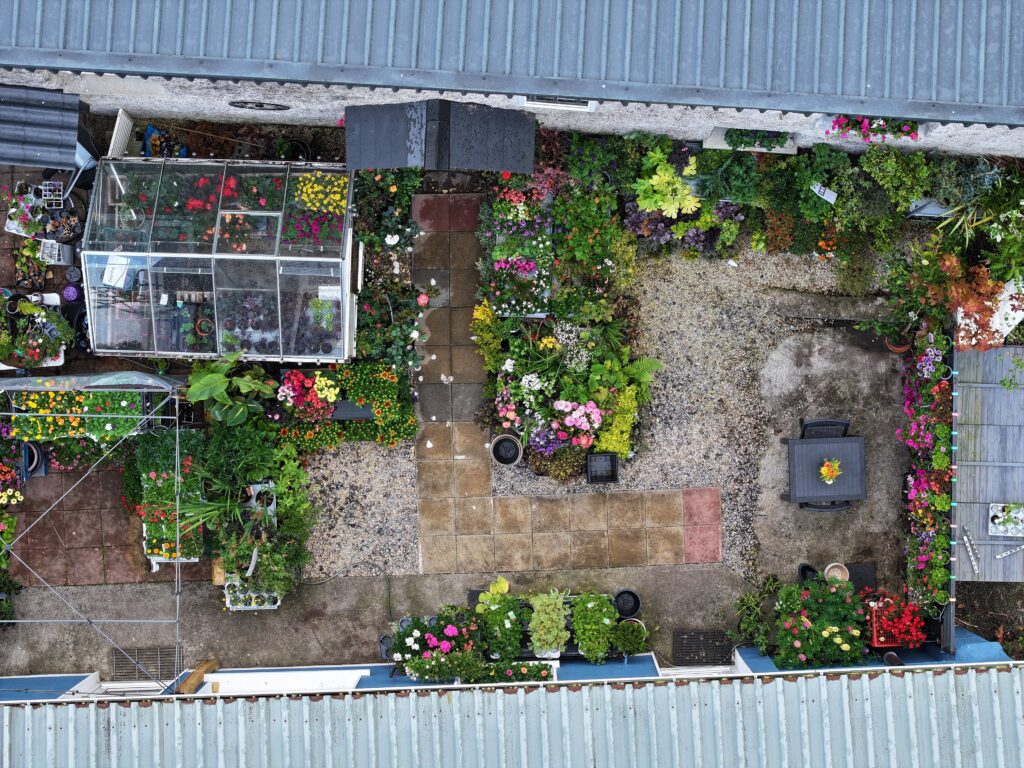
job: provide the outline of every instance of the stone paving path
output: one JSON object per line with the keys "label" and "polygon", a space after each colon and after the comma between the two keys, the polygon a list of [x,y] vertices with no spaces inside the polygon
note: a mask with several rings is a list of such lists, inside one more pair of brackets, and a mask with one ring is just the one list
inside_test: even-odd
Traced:
{"label": "stone paving path", "polygon": [[456,192],[447,194],[421,194],[414,197],[412,214],[423,232],[416,239],[413,256],[413,281],[421,286],[433,283],[440,291],[425,319],[430,337],[419,348],[425,359],[416,384],[419,412],[424,425],[416,443],[420,568],[423,573],[471,573],[709,563],[722,561],[720,492],[717,488],[493,497],[489,437],[473,421],[485,378],[481,360],[468,330],[478,282],[479,244],[475,236],[482,194]]}
{"label": "stone paving path", "polygon": [[474,423],[426,424],[417,442],[417,490],[419,499],[421,570],[425,573],[472,573],[710,563],[722,561],[720,492],[716,487],[635,492],[604,492],[551,496],[491,497],[488,437]]}

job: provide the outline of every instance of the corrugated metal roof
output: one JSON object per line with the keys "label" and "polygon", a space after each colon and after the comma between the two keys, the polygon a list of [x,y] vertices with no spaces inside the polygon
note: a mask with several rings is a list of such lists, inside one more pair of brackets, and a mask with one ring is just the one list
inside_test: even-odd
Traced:
{"label": "corrugated metal roof", "polygon": [[269,80],[551,96],[813,112],[853,112],[961,122],[1024,124],[1024,0],[900,0],[454,0],[254,0],[197,0],[127,3],[114,0],[71,1],[57,6],[44,0],[11,0],[3,5],[10,45],[0,52],[0,66],[113,72],[125,74]]}
{"label": "corrugated metal roof", "polygon": [[79,118],[79,96],[55,90],[0,85],[0,165],[30,166],[48,168],[71,169],[76,167],[75,160]]}
{"label": "corrugated metal roof", "polygon": [[0,764],[3,768],[78,765],[106,768],[135,766],[304,767],[452,765],[461,768],[579,766],[615,768],[619,766],[728,766],[821,768],[1003,766],[1018,765],[1024,745],[1024,670],[1016,667],[848,675],[828,675],[652,684],[402,693],[345,696],[153,701],[148,703],[13,705],[0,709]]}

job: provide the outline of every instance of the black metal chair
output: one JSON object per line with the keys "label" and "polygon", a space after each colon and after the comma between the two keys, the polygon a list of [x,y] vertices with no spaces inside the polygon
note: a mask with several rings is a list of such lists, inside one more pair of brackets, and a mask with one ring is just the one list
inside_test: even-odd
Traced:
{"label": "black metal chair", "polygon": [[811,511],[822,512],[831,512],[844,511],[850,509],[851,505],[850,501],[838,501],[825,504],[800,503],[799,508]]}
{"label": "black metal chair", "polygon": [[810,419],[806,420],[801,418],[800,423],[801,430],[800,439],[834,438],[847,436],[850,424],[849,420],[835,419]]}

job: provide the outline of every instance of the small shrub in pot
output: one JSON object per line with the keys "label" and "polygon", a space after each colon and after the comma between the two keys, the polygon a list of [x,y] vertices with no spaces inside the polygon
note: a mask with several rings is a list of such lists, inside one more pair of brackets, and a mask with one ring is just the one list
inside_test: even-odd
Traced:
{"label": "small shrub in pot", "polygon": [[611,642],[611,633],[618,614],[609,595],[590,593],[583,593],[576,598],[573,604],[572,615],[573,632],[581,654],[591,663],[600,664],[606,660]]}
{"label": "small shrub in pot", "polygon": [[530,645],[532,651],[539,657],[554,656],[564,651],[571,636],[566,626],[569,610],[565,602],[565,593],[553,589],[551,592],[532,596],[530,602],[533,612],[529,625]]}
{"label": "small shrub in pot", "polygon": [[620,652],[626,655],[636,655],[642,653],[646,650],[647,631],[643,624],[638,621],[623,621],[613,627],[611,634],[611,640],[614,647]]}

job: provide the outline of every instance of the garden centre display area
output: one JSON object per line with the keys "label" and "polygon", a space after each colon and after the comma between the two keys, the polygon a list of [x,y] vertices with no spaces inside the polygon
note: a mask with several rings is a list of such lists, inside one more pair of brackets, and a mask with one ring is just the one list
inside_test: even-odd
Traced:
{"label": "garden centre display area", "polygon": [[[539,131],[534,174],[482,174],[477,300],[468,329],[486,372],[479,421],[491,434],[519,444],[521,464],[495,468],[513,489],[543,480],[546,494],[580,489],[594,454],[614,456],[619,477],[627,482],[668,447],[651,443],[657,421],[680,404],[659,380],[674,337],[644,338],[644,317],[662,308],[641,306],[638,283],[653,265],[700,269],[750,247],[754,253],[806,255],[808,268],[834,270],[838,292],[856,296],[880,287],[888,296],[883,316],[863,325],[899,350],[907,427],[898,437],[910,449],[905,528],[884,533],[906,541],[903,585],[886,584],[887,592],[857,594],[849,584],[822,580],[792,589],[767,579],[737,607],[742,639],[760,646],[785,668],[857,663],[871,647],[918,646],[941,620],[952,644],[951,526],[953,392],[949,382],[953,347],[989,348],[1003,343],[1001,301],[1022,266],[1024,175],[1010,162],[927,156],[911,150],[915,131],[873,132],[866,153],[856,157],[822,143],[795,155],[770,155],[758,137],[734,137],[734,150],[708,150],[650,135],[599,136]],[[89,460],[117,445],[110,458],[123,467],[125,504],[145,522],[145,554],[155,566],[198,559],[217,562],[228,609],[272,609],[299,586],[316,511],[309,500],[305,459],[355,440],[393,448],[417,436],[416,383],[422,375],[423,318],[439,291],[426,280],[414,286],[412,200],[425,186],[421,171],[365,171],[354,174],[308,165],[165,161],[106,161],[101,168],[83,258],[93,344],[100,354],[195,360],[178,394],[207,415],[207,425],[171,436],[133,417],[146,403],[127,389],[52,388],[50,394],[13,393],[9,436],[42,445],[59,467]],[[579,610],[579,652],[598,660],[617,644],[603,628],[618,624],[598,592],[572,602],[563,594],[508,596],[498,589],[482,615],[506,616],[492,627],[454,608],[394,628],[392,658],[420,680],[545,679],[542,653],[553,649],[539,640],[531,663],[518,666],[538,612],[553,627]],[[930,237],[918,237],[906,220],[928,198],[947,212]],[[751,455],[735,476],[756,487],[757,444],[745,434]],[[13,506],[23,488],[12,452],[4,498]],[[81,422],[96,411],[125,419]],[[254,360],[295,362],[294,367],[256,366]],[[685,300],[699,306],[704,299],[698,287]],[[660,483],[680,484],[659,468]]]}
{"label": "garden centre display area", "polygon": [[162,160],[106,160],[100,165],[82,257],[93,348],[100,354],[204,358],[241,350],[251,359],[344,361],[354,355],[356,321],[353,288],[358,289],[359,263],[345,219],[349,203],[349,179],[343,167],[282,163],[216,163],[166,158]]}

